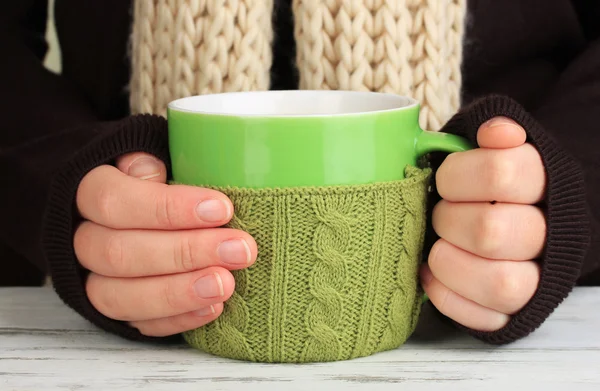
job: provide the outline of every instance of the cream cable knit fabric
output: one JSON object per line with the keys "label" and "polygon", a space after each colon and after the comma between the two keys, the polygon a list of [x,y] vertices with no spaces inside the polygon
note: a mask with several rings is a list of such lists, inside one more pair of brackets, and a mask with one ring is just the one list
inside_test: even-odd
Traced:
{"label": "cream cable knit fabric", "polygon": [[297,49],[297,64],[300,71],[300,89],[332,89],[388,92],[411,96],[422,102],[421,126],[430,130],[437,130],[459,109],[460,99],[463,26],[466,9],[466,0],[293,0]]}
{"label": "cream cable knit fabric", "polygon": [[271,20],[273,9],[273,0],[135,0],[132,36],[132,77],[130,83],[130,104],[133,113],[153,113],[165,115],[167,104],[174,99],[191,95],[235,91],[264,90],[269,89],[269,73],[272,60],[271,46],[273,35]]}
{"label": "cream cable knit fabric", "polygon": [[[297,62],[300,73],[300,89],[331,89],[380,91],[412,96],[422,102],[421,127],[437,131],[460,107],[462,47],[466,0],[293,0]],[[155,113],[164,115],[169,100],[192,95],[231,91],[264,90],[269,88],[269,72],[272,60],[272,24],[273,0],[135,0],[132,52],[131,107],[134,113]]]}

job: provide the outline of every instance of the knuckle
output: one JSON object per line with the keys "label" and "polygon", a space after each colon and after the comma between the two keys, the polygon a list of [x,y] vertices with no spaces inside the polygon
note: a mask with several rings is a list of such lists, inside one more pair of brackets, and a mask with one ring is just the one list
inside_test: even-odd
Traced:
{"label": "knuckle", "polygon": [[451,296],[452,292],[448,289],[447,288],[442,291],[436,301],[437,301],[436,306],[437,309],[443,314],[447,316],[449,316],[451,312],[449,309],[449,303]]}
{"label": "knuckle", "polygon": [[[546,245],[547,229],[547,224],[546,217],[543,211],[538,207],[533,207],[532,211],[532,215],[527,223],[528,225],[532,227],[533,235],[532,233],[533,239],[532,243],[539,249],[539,253],[543,251],[544,246]],[[537,256],[542,255],[537,253]]]}
{"label": "knuckle", "polygon": [[428,259],[428,263],[430,267],[432,270],[437,269],[437,265],[438,266],[440,261],[442,261],[441,252],[443,250],[444,244],[442,239],[438,239],[431,248]]}
{"label": "knuckle", "polygon": [[475,249],[478,255],[486,257],[494,257],[501,249],[509,229],[507,220],[501,211],[492,205],[481,214],[477,228],[475,244]]}
{"label": "knuckle", "polygon": [[99,312],[108,317],[113,319],[124,320],[121,315],[121,307],[119,297],[114,290],[109,288],[105,282],[104,278],[95,274],[90,274],[86,283],[86,292],[89,299],[92,304]]}
{"label": "knuckle", "polygon": [[487,182],[486,184],[488,187],[497,198],[504,199],[511,193],[518,174],[518,169],[516,161],[508,158],[502,153],[493,153],[486,161],[484,168]]}
{"label": "knuckle", "polygon": [[438,169],[435,174],[435,179],[436,189],[439,194],[442,198],[446,198],[448,194],[448,189],[450,172],[452,172],[452,167],[454,167],[458,154],[449,154],[444,160]]}
{"label": "knuckle", "polygon": [[541,275],[541,267],[536,261],[530,261],[526,264],[531,267],[527,267],[527,272],[525,272],[523,282],[524,280],[524,296],[526,301],[530,301],[533,296],[537,290],[539,283]]}
{"label": "knuckle", "polygon": [[112,215],[112,209],[115,202],[116,196],[114,190],[108,186],[104,185],[99,188],[95,199],[96,201],[96,208],[98,215],[99,219],[104,222],[108,222],[111,221]]}
{"label": "knuckle", "polygon": [[524,288],[526,285],[522,273],[517,273],[511,262],[504,262],[503,263],[498,265],[498,266],[492,287],[492,292],[493,296],[496,300],[498,309],[502,311],[512,311],[517,306],[521,306],[523,299]]}
{"label": "knuckle", "polygon": [[169,332],[170,334],[174,334],[178,332],[183,332],[187,331],[197,325],[192,322],[196,319],[193,319],[194,315],[189,313],[183,315],[179,316],[175,316],[168,318]]}
{"label": "knuckle", "polygon": [[112,234],[107,237],[105,247],[105,254],[104,258],[107,266],[111,272],[119,274],[126,273],[126,264],[124,254],[124,245],[123,240],[121,236],[117,234]]}
{"label": "knuckle", "polygon": [[76,257],[81,262],[86,260],[88,251],[91,247],[92,243],[92,237],[89,230],[91,223],[87,222],[84,222],[78,226],[74,234],[73,239],[73,245]]}
{"label": "knuckle", "polygon": [[88,200],[93,199],[92,195],[96,193],[94,190],[94,179],[97,175],[97,172],[101,170],[101,166],[93,169],[84,176],[81,180],[77,188],[76,195],[76,201],[78,206],[80,210],[85,210],[87,205],[86,206]]}
{"label": "knuckle", "polygon": [[179,243],[175,247],[175,252],[174,257],[176,265],[177,270],[184,272],[190,272],[195,270],[198,266],[196,260],[197,258],[195,254],[196,240],[189,235],[182,234],[179,238]]}
{"label": "knuckle", "polygon": [[[187,297],[183,297],[180,293],[180,288],[179,290],[176,284],[175,279],[169,279],[163,286],[163,292],[162,296],[164,299],[166,308],[169,313],[178,313],[185,312],[185,302],[193,303],[195,301],[190,293]],[[190,291],[194,291],[191,288]]]}
{"label": "knuckle", "polygon": [[174,197],[172,197],[168,191],[163,191],[158,194],[155,203],[156,207],[155,212],[155,218],[158,225],[162,227],[167,227],[171,228],[175,226],[176,218],[177,204],[175,201]]}
{"label": "knuckle", "polygon": [[443,217],[446,213],[450,204],[446,200],[441,200],[433,207],[432,214],[432,226],[434,230],[438,235],[442,236],[441,232],[443,229],[445,221]]}

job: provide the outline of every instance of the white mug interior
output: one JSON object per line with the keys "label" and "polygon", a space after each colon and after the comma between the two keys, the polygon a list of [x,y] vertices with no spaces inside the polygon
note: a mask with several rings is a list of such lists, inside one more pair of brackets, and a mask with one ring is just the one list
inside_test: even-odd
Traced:
{"label": "white mug interior", "polygon": [[174,100],[169,105],[170,110],[183,111],[204,114],[235,116],[303,116],[329,116],[348,115],[407,109],[417,105],[417,101],[409,97],[386,93],[325,90],[291,90],[289,91],[269,91],[235,92],[193,96]]}

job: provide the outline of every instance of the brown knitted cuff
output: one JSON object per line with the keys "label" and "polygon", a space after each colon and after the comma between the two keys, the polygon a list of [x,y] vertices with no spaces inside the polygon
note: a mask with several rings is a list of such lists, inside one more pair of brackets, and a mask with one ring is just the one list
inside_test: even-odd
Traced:
{"label": "brown knitted cuff", "polygon": [[[590,232],[583,173],[575,159],[567,154],[530,114],[519,104],[510,98],[502,96],[488,96],[465,107],[446,124],[442,131],[465,136],[476,144],[477,131],[481,124],[496,116],[504,116],[512,119],[525,128],[528,137],[527,141],[537,148],[541,155],[547,174],[547,194],[541,206],[545,212],[547,223],[546,246],[541,259],[541,278],[538,288],[530,302],[503,328],[494,332],[482,332],[459,326],[475,337],[492,344],[502,344],[512,342],[529,334],[539,327],[553,311],[568,295],[574,286],[580,273],[589,243]],[[432,243],[436,239],[429,228],[430,238],[427,243]],[[441,159],[434,160],[434,168],[440,167]]]}

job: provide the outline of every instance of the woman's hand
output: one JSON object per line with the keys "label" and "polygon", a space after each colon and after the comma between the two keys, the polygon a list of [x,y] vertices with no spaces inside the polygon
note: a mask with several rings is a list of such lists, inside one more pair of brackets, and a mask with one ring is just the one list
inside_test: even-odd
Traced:
{"label": "woman's hand", "polygon": [[152,156],[142,153],[134,153],[121,157],[116,167],[106,165],[98,167],[84,177],[77,191],[77,208],[85,220],[77,229],[74,238],[75,253],[82,266],[91,271],[86,286],[88,297],[96,309],[109,318],[128,322],[147,336],[167,336],[199,327],[216,319],[222,311],[224,302],[233,294],[234,280],[230,270],[248,267],[255,261],[257,254],[256,243],[250,235],[238,230],[219,228],[233,217],[232,202],[224,195],[216,191],[190,186],[166,185],[166,170],[164,164]]}
{"label": "woman's hand", "polygon": [[442,198],[433,211],[433,227],[440,238],[430,252],[428,263],[421,268],[421,279],[423,286],[431,301],[440,312],[464,326],[481,331],[495,331],[506,325],[510,317],[526,305],[536,291],[540,277],[540,269],[536,260],[541,254],[545,245],[546,225],[544,214],[535,204],[544,198],[546,175],[540,155],[532,145],[526,143],[526,134],[523,128],[507,118],[496,117],[481,126],[477,134],[479,149],[449,155],[437,171],[436,180],[438,191]]}

